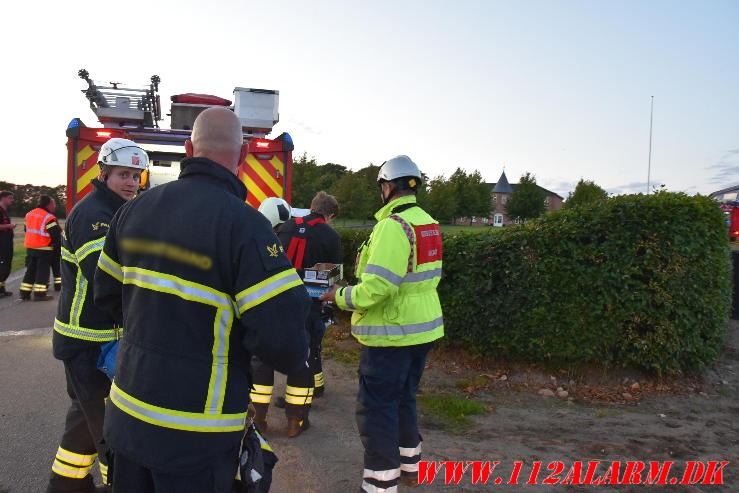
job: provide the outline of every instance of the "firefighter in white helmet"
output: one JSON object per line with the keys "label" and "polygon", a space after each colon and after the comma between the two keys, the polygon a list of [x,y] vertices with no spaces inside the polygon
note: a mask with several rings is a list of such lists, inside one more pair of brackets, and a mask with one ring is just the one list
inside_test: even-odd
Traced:
{"label": "firefighter in white helmet", "polygon": [[[314,197],[310,206],[310,214],[304,217],[293,218],[280,225],[278,236],[288,257],[298,272],[302,273],[304,268],[311,267],[317,263],[342,263],[342,252],[340,236],[330,225],[340,212],[336,198],[320,190]],[[306,324],[306,330],[310,338],[310,355],[309,366],[287,374],[287,378],[284,399],[278,397],[276,405],[284,408],[287,420],[287,433],[290,438],[296,437],[309,427],[309,412],[314,396],[318,397],[324,390],[324,381],[321,359],[321,343],[331,314],[322,312],[321,302],[314,298]],[[267,425],[266,419],[274,387],[274,369],[261,362],[255,362],[253,389],[250,395],[256,411],[255,422],[259,428],[266,431]],[[273,207],[269,203],[265,208],[271,211]]]}
{"label": "firefighter in white helmet", "polygon": [[341,309],[353,311],[351,332],[362,346],[359,369],[359,388],[356,412],[356,420],[365,451],[361,492],[397,491],[398,483],[413,484],[417,476],[422,446],[416,415],[416,395],[428,352],[433,342],[444,336],[443,319],[437,289],[442,270],[442,241],[438,223],[416,203],[416,194],[422,178],[416,163],[402,154],[387,161],[380,168],[377,179],[384,206],[374,215],[378,221],[366,243],[361,247],[355,273],[360,282],[353,286],[336,286],[321,299],[335,303]]}
{"label": "firefighter in white helmet", "polygon": [[276,197],[268,197],[260,205],[258,209],[270,222],[273,229],[276,234],[279,230],[279,226],[291,218],[292,209],[286,200]]}
{"label": "firefighter in white helmet", "polygon": [[111,384],[109,378],[96,368],[102,345],[115,340],[121,335],[112,318],[94,306],[92,298],[94,273],[110,222],[116,211],[126,202],[132,199],[138,191],[142,172],[148,168],[148,154],[133,141],[121,138],[112,138],[103,144],[98,154],[99,174],[92,182],[93,190],[75,205],[66,221],[62,244],[62,288],[53,335],[53,350],[55,358],[63,360],[71,405],[67,413],[65,429],[53,464],[47,492],[96,492],[90,471],[98,458],[103,484],[97,491],[109,491],[107,472],[107,449],[102,440],[104,409],[104,401],[108,396]]}

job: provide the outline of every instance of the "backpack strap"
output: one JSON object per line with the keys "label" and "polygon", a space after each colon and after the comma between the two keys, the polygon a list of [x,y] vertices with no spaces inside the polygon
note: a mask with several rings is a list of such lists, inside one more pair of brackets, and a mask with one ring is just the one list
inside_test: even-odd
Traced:
{"label": "backpack strap", "polygon": [[287,252],[287,256],[293,265],[295,269],[302,269],[303,260],[306,246],[306,238],[301,238],[293,237],[290,241]]}
{"label": "backpack strap", "polygon": [[309,227],[311,227],[321,223],[327,223],[323,217],[318,217],[306,222],[303,217],[295,217],[295,223],[299,228],[295,235],[292,236],[287,249],[286,255],[293,265],[295,269],[299,270],[303,269],[303,263],[307,242],[307,235],[306,231],[300,232],[300,228],[304,223]]}
{"label": "backpack strap", "polygon": [[410,244],[410,252],[408,260],[407,269],[408,273],[412,272],[413,268],[413,262],[415,246],[415,235],[412,228],[409,223],[397,214],[392,214],[387,217],[399,223],[407,237]]}

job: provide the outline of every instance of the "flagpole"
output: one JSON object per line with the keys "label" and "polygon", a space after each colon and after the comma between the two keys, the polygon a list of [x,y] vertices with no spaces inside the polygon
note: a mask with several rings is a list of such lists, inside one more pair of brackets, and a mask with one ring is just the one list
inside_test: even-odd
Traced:
{"label": "flagpole", "polygon": [[654,96],[651,96],[650,122],[649,143],[648,168],[647,193],[648,194],[650,193],[651,183],[651,165],[652,143],[652,139],[653,117],[653,104]]}

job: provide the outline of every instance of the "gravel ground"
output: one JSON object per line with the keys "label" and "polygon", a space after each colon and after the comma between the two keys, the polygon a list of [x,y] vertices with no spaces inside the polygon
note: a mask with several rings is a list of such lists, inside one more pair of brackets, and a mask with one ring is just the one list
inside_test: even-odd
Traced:
{"label": "gravel ground", "polygon": [[[462,475],[458,484],[445,484],[444,467],[431,484],[421,483],[414,491],[606,492],[657,492],[666,493],[739,492],[739,433],[737,429],[739,369],[739,322],[730,322],[726,348],[716,366],[700,377],[669,379],[650,378],[631,372],[581,374],[577,377],[525,369],[506,369],[440,352],[432,352],[422,385],[422,392],[452,393],[484,403],[487,413],[473,416],[471,427],[453,433],[437,418],[421,410],[424,461],[500,461],[485,485],[472,483],[472,466]],[[268,416],[270,431],[267,436],[281,459],[274,472],[273,492],[355,492],[361,481],[362,449],[353,417],[357,384],[356,366],[329,360],[325,362],[327,393],[312,406],[311,428],[295,439],[286,438],[284,411],[273,407]],[[584,473],[591,461],[601,462],[593,477],[602,476],[613,462],[620,464],[619,478],[623,477],[628,460],[647,465],[654,460],[663,472],[667,463],[672,464],[665,485],[626,484],[612,485],[544,484],[546,477],[561,484],[570,469],[582,463]],[[713,460],[723,485],[669,484],[673,476],[679,483],[690,460],[706,465]],[[518,480],[510,480],[518,469]],[[717,463],[728,461],[722,468]]]}

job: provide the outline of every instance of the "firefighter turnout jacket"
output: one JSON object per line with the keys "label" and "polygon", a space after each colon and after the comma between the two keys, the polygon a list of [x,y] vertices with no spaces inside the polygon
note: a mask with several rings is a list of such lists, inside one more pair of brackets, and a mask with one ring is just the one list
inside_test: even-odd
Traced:
{"label": "firefighter turnout jacket", "polygon": [[246,191],[244,184],[225,168],[205,158],[184,159],[179,179],[144,192],[122,207],[113,219],[98,264],[95,279],[95,301],[126,329],[118,351],[118,362],[106,412],[105,435],[112,449],[149,468],[171,473],[198,471],[215,455],[237,450],[243,434],[250,387],[250,351],[285,374],[306,364],[308,343],[304,328],[310,300],[296,272],[286,257],[265,216],[244,202]]}
{"label": "firefighter turnout jacket", "polygon": [[85,198],[74,206],[65,223],[65,231],[62,236],[62,276],[65,281],[62,286],[57,316],[54,322],[53,346],[55,358],[67,359],[82,349],[116,339],[118,330],[114,325],[111,316],[94,305],[92,283],[99,256],[113,215],[126,201],[97,179],[92,179],[94,189]]}
{"label": "firefighter turnout jacket", "polygon": [[407,346],[421,344],[437,340],[443,336],[443,321],[440,303],[436,289],[442,275],[442,240],[438,224],[433,218],[417,205],[415,196],[402,196],[388,203],[374,215],[378,221],[367,242],[360,247],[355,273],[359,281],[357,285],[339,289],[336,294],[336,303],[339,308],[352,311],[352,334],[362,344],[368,346]]}
{"label": "firefighter turnout jacket", "polygon": [[60,239],[60,230],[55,215],[42,208],[38,207],[26,213],[25,219],[26,231],[24,241],[24,246],[31,249],[52,251],[57,244],[58,246]]}

